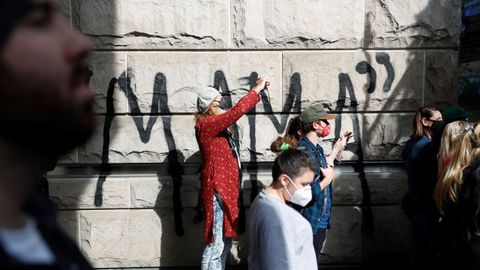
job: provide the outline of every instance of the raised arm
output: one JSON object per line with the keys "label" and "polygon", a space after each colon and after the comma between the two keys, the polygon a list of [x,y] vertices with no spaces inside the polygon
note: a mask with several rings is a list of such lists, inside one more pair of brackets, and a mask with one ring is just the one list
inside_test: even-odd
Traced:
{"label": "raised arm", "polygon": [[253,108],[254,108],[260,99],[259,96],[259,92],[265,88],[266,78],[260,78],[257,82],[256,86],[252,88],[252,90],[239,100],[238,103],[229,110],[222,114],[217,115],[204,118],[199,124],[202,131],[202,136],[214,136],[222,131],[226,129]]}

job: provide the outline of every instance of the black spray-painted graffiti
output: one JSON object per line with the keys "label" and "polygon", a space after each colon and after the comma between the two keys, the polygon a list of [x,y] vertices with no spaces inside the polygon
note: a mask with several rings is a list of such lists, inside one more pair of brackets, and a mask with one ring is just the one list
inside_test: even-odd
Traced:
{"label": "black spray-painted graffiti", "polygon": [[166,86],[166,79],[165,75],[161,73],[157,73],[154,80],[153,93],[150,112],[146,127],[145,129],[142,114],[138,104],[138,100],[131,86],[131,78],[124,73],[117,79],[111,79],[107,93],[107,108],[103,134],[103,138],[104,142],[102,152],[102,161],[100,169],[100,176],[97,183],[97,187],[94,204],[98,207],[102,205],[102,191],[105,180],[112,170],[111,166],[108,162],[108,155],[110,140],[110,129],[115,113],[113,102],[113,90],[117,82],[121,90],[127,98],[131,109],[131,114],[142,143],[148,143],[150,138],[153,127],[157,120],[159,112],[167,115],[162,117],[164,131],[169,151],[167,156],[168,172],[173,180],[173,198],[175,225],[176,234],[182,236],[184,232],[182,218],[182,207],[180,195],[183,171],[181,164],[184,160],[179,160],[180,153],[178,153],[171,129],[171,118],[168,106],[168,98]]}
{"label": "black spray-painted graffiti", "polygon": [[[384,65],[387,71],[387,77],[384,83],[383,87],[383,91],[386,92],[390,91],[393,82],[395,78],[395,72],[393,66],[390,61],[390,56],[386,53],[376,53],[376,60],[378,64]],[[365,61],[360,61],[356,66],[356,71],[361,74],[369,74],[369,86],[367,92],[371,94],[375,91],[376,87],[377,74],[375,70],[369,63]]]}
{"label": "black spray-painted graffiti", "polygon": [[[182,207],[180,195],[183,171],[182,164],[184,157],[176,148],[176,144],[171,129],[171,114],[169,108],[165,74],[157,73],[154,81],[153,94],[150,112],[146,127],[144,127],[143,115],[138,104],[138,100],[132,88],[130,75],[132,71],[123,73],[118,79],[114,78],[110,81],[107,93],[107,108],[103,131],[103,140],[102,159],[95,197],[95,206],[100,207],[102,203],[102,188],[107,176],[113,171],[108,158],[110,143],[110,128],[115,115],[115,110],[113,100],[113,93],[117,82],[123,94],[127,97],[131,110],[130,114],[133,118],[136,128],[143,143],[149,142],[153,126],[157,120],[159,114],[162,114],[163,128],[169,151],[166,161],[168,165],[168,172],[174,182],[173,199],[176,234],[180,236],[184,234],[182,215]],[[283,133],[288,121],[289,113],[299,113],[301,109],[301,97],[302,93],[301,78],[300,73],[293,73],[290,79],[290,84],[286,100],[282,108],[282,113],[279,121],[273,113],[273,109],[266,95],[262,91],[261,98],[264,110],[278,133]],[[358,157],[355,167],[360,179],[363,193],[364,221],[373,228],[373,216],[370,209],[371,202],[369,190],[364,168],[364,158],[361,140],[361,133],[358,115],[353,113],[352,118],[355,149],[351,149]],[[252,187],[250,197],[251,202],[258,193],[257,172],[256,132],[255,109],[253,109],[248,117],[250,136],[250,143],[249,147],[251,164],[248,170]],[[343,112],[346,106],[347,92],[351,101],[348,112],[355,112],[358,104],[353,85],[349,75],[344,72],[338,75],[339,87],[337,106],[334,111],[339,113]],[[224,72],[219,70],[214,73],[213,87],[219,90],[224,96],[223,102],[225,107],[230,109],[233,105],[230,91]],[[395,79],[395,72],[388,53],[376,53],[376,62],[384,66],[388,74],[383,86],[383,92],[389,92]],[[376,90],[377,82],[377,74],[374,68],[365,60],[356,64],[356,71],[360,74],[366,74],[370,77],[367,92],[371,94]],[[245,209],[243,203],[243,193],[241,192],[240,202],[239,231],[243,232],[245,228]],[[259,76],[255,71],[248,76],[239,79],[247,81],[246,85],[251,89],[254,85]],[[339,137],[342,124],[342,117],[336,117],[335,137]],[[237,125],[233,125],[232,129],[238,145],[239,132]]]}
{"label": "black spray-painted graffiti", "polygon": [[[353,125],[353,136],[357,146],[359,147],[353,151],[357,156],[358,160],[355,165],[355,170],[358,174],[362,189],[362,193],[363,197],[362,202],[362,210],[364,228],[367,234],[373,233],[373,214],[370,207],[371,205],[371,200],[369,188],[365,173],[364,156],[362,145],[362,139],[359,121],[358,114],[351,113],[351,117]],[[339,88],[336,111],[340,113],[344,111],[346,101],[347,91],[351,101],[349,108],[349,112],[353,112],[357,111],[358,103],[353,84],[349,75],[345,73],[338,74]],[[384,84],[383,89],[384,92],[389,92],[395,77],[395,73],[388,54],[386,53],[376,53],[376,61],[380,64],[384,65],[387,71],[387,78]],[[375,69],[366,61],[362,61],[356,65],[356,71],[361,74],[368,74],[369,78],[369,85],[367,92],[371,94],[376,90],[376,80],[377,78]],[[341,136],[340,132],[342,125],[342,121],[341,117],[337,117],[335,121],[335,137],[337,138]]]}

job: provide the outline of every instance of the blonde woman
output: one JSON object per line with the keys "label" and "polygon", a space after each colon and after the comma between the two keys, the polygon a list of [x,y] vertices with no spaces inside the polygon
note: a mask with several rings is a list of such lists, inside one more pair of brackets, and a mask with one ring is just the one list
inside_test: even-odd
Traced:
{"label": "blonde woman", "polygon": [[[441,143],[438,156],[438,178],[439,180],[443,178],[446,169],[450,164],[452,160],[453,156],[453,152],[455,145],[457,145],[460,138],[461,138],[462,132],[465,128],[469,127],[469,124],[465,121],[460,120],[458,121],[452,122],[446,126],[442,134]],[[437,184],[437,188],[441,185]]]}
{"label": "blonde woman", "polygon": [[471,164],[462,171],[463,176],[462,186],[459,193],[458,199],[459,203],[458,204],[461,211],[461,219],[464,223],[466,227],[468,243],[467,248],[468,259],[467,260],[468,267],[463,268],[466,269],[480,269],[480,123],[478,123],[467,132],[470,139],[465,142],[470,144],[473,148],[471,152]]}
{"label": "blonde woman", "polygon": [[[464,175],[466,170],[474,160],[480,157],[480,147],[478,140],[480,129],[478,123],[475,128],[468,126],[460,130],[456,133],[452,134],[452,138],[456,141],[452,149],[451,158],[444,170],[443,176],[439,179],[435,188],[434,196],[438,211],[442,216],[440,223],[440,227],[442,234],[442,251],[445,256],[441,256],[445,259],[444,266],[460,267],[458,269],[469,269],[469,260],[467,247],[467,243],[470,238],[465,221],[469,219],[478,220],[478,212],[474,212],[466,215],[465,211],[472,208],[471,202],[477,200],[477,198],[463,200],[463,204],[458,202],[462,192],[468,194],[463,187]],[[442,141],[442,144],[450,142]],[[471,224],[480,224],[476,222]],[[469,168],[468,172],[472,171]]]}

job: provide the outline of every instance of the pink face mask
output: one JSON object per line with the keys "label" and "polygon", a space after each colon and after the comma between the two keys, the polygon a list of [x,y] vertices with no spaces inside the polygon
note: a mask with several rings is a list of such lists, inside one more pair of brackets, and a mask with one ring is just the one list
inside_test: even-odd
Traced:
{"label": "pink face mask", "polygon": [[328,126],[324,126],[322,132],[321,136],[324,137],[328,136],[330,132],[330,125],[326,125]]}

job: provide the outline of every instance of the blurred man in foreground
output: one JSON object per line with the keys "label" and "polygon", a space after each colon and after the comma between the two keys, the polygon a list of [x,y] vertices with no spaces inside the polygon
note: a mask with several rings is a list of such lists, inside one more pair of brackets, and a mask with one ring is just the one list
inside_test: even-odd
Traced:
{"label": "blurred man in foreground", "polygon": [[50,161],[85,142],[94,129],[94,116],[92,110],[93,94],[88,87],[84,61],[90,50],[90,42],[79,33],[70,28],[62,19],[55,2],[44,0],[0,0],[0,83],[0,269],[29,269],[35,266],[42,269],[92,269],[73,242],[60,231],[55,221],[54,210],[46,197],[33,191],[36,179],[44,172]]}

